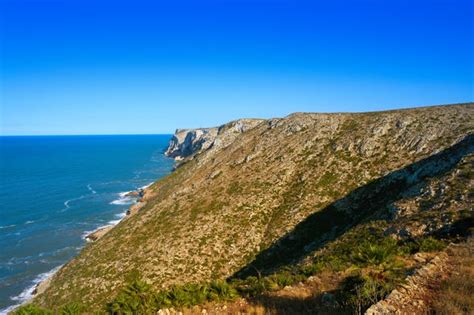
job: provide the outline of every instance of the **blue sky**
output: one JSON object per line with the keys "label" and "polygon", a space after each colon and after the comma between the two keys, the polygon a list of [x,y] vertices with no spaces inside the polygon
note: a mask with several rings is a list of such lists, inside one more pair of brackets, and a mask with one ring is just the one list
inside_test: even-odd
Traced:
{"label": "blue sky", "polygon": [[0,134],[95,134],[172,133],[175,128],[213,126],[241,117],[276,117],[299,111],[325,112],[344,111],[365,111],[473,101],[473,9],[471,0],[350,0],[342,1],[254,0],[147,1],[63,0],[0,0],[1,71],[0,84]]}

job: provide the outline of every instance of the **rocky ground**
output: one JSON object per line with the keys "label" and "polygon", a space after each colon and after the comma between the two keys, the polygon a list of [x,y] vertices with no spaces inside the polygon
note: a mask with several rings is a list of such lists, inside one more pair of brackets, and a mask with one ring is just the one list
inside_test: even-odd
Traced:
{"label": "rocky ground", "polygon": [[[466,241],[456,244],[451,244],[443,251],[432,253],[420,253],[413,256],[413,273],[407,277],[404,283],[394,290],[384,299],[373,305],[364,312],[368,315],[417,314],[439,313],[444,314],[472,314],[474,308],[464,309],[460,308],[456,309],[451,308],[446,311],[446,304],[454,302],[438,300],[443,292],[440,288],[443,282],[458,275],[463,263],[465,267],[470,267],[470,273],[463,276],[468,277],[473,276],[472,264],[474,260],[474,238],[470,238]],[[305,281],[265,295],[255,299],[238,299],[232,302],[222,303],[210,303],[191,308],[177,309],[172,308],[159,310],[158,314],[175,315],[190,315],[207,314],[211,315],[226,314],[253,314],[257,315],[272,314],[340,314],[345,312],[334,308],[336,301],[332,293],[343,277],[343,274],[324,273],[309,278]],[[472,292],[465,292],[472,298]],[[353,312],[347,311],[348,315]],[[468,285],[467,290],[471,289]]]}
{"label": "rocky ground", "polygon": [[[81,301],[89,310],[100,309],[120,291],[132,276],[139,275],[156,290],[166,289],[172,285],[259,274],[264,275],[289,267],[302,264],[325,252],[326,248],[350,232],[371,222],[382,222],[386,236],[403,241],[411,238],[444,235],[463,228],[472,213],[472,157],[474,146],[474,104],[360,114],[323,114],[297,113],[282,119],[255,121],[253,127],[244,130],[235,123],[217,129],[216,134],[227,135],[220,140],[216,137],[209,146],[200,146],[175,172],[151,186],[143,198],[146,204],[97,241],[88,245],[81,254],[61,269],[51,280],[51,286],[35,299],[35,303],[49,307],[56,307],[72,301]],[[293,299],[273,299],[273,301],[287,301]]]}

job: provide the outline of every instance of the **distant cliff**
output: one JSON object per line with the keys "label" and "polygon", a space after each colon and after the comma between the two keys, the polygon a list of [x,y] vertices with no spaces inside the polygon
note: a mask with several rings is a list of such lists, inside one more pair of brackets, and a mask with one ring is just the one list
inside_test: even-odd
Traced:
{"label": "distant cliff", "polygon": [[170,141],[169,146],[165,153],[168,156],[180,160],[187,158],[191,158],[197,154],[210,149],[216,150],[226,147],[232,143],[238,135],[253,128],[264,120],[258,119],[240,119],[218,127],[210,128],[186,129],[177,129],[174,135]]}

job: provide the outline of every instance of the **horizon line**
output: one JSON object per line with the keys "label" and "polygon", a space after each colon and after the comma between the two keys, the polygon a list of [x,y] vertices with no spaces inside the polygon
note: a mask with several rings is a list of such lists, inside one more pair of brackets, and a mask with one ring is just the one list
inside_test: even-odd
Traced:
{"label": "horizon line", "polygon": [[[362,111],[335,111],[331,112],[323,111],[319,112],[305,111],[295,111],[278,118],[285,118],[295,114],[303,113],[304,114],[359,114],[378,113],[400,111],[407,111],[417,109],[426,109],[439,107],[460,106],[468,106],[474,104],[474,100],[460,102],[443,104],[434,104],[414,105],[407,107],[402,107],[385,109]],[[87,133],[83,134],[0,134],[0,137],[34,137],[73,136],[122,136],[155,135],[172,135],[176,132],[169,132],[167,133],[130,133],[98,134],[94,133],[88,134]],[[242,118],[232,119],[226,123],[242,119],[260,119],[265,120],[273,118],[257,118]],[[180,128],[175,129],[175,131],[181,129],[190,129],[213,128],[219,127],[220,125],[213,127]]]}

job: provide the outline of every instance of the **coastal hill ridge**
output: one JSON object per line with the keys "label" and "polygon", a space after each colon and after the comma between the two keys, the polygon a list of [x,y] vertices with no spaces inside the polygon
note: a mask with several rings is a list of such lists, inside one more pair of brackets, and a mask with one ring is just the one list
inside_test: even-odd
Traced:
{"label": "coastal hill ridge", "polygon": [[[337,254],[338,246],[352,244],[354,250],[371,239],[397,242],[399,249],[415,240],[420,244],[426,239],[446,240],[454,235],[465,235],[472,221],[474,144],[474,103],[366,113],[297,113],[278,119],[243,119],[215,128],[177,130],[165,154],[179,161],[179,166],[169,175],[147,188],[139,206],[124,220],[96,241],[87,245],[80,254],[60,269],[50,280],[49,286],[33,300],[36,305],[53,309],[78,301],[88,310],[104,310],[133,279],[141,279],[156,292],[191,283],[204,283],[212,281],[235,281],[239,293],[249,286],[248,279],[273,279],[274,275],[289,272],[294,275],[305,268]],[[326,266],[334,275],[334,283],[345,283],[349,274],[342,271],[359,262],[349,254],[339,254],[341,272]],[[414,259],[413,253],[405,253],[405,271]],[[334,294],[331,299],[344,299],[343,295]],[[314,276],[319,274],[315,271],[303,275]],[[333,292],[345,292],[341,286]],[[365,262],[360,268],[370,268]],[[373,304],[365,301],[365,308]],[[399,252],[392,257],[401,257]]]}

